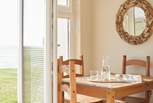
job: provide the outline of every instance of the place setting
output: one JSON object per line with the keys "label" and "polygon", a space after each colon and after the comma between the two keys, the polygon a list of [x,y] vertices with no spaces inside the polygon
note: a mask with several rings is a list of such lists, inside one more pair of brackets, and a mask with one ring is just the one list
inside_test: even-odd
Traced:
{"label": "place setting", "polygon": [[[111,68],[110,64],[109,64],[107,59],[104,58],[102,61],[102,66],[101,70],[92,70],[90,71],[88,81],[98,83],[138,83],[143,81],[143,76],[142,75],[130,74],[113,73],[111,73]],[[150,78],[145,78],[144,80],[148,80],[148,81],[152,79]]]}

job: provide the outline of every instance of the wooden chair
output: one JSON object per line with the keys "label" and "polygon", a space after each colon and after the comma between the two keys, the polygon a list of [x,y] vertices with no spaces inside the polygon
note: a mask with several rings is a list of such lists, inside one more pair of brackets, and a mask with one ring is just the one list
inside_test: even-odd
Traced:
{"label": "wooden chair", "polygon": [[[63,57],[60,57],[58,60],[58,103],[103,103],[103,101],[101,99],[87,96],[83,95],[77,94],[76,85],[76,76],[82,76],[84,75],[84,71],[83,56],[81,56],[81,60],[75,59],[70,59],[63,61]],[[64,100],[63,96],[62,87],[62,79],[66,77],[69,77],[70,79],[70,96],[69,100]],[[63,73],[64,71],[64,67],[67,67],[65,68],[69,67],[69,73],[66,74],[68,75],[64,75]],[[76,74],[76,65],[80,65],[80,74]]]}
{"label": "wooden chair", "polygon": [[[145,69],[145,76],[151,77],[150,76],[150,56],[148,56],[147,55],[146,60],[132,59],[127,59],[126,55],[123,55],[123,58],[122,71],[123,74],[127,74],[126,73],[127,68],[126,67],[131,65],[144,67]],[[125,99],[126,103],[149,103],[151,94],[151,91],[146,91],[145,93],[145,97],[144,98],[134,97],[131,96],[125,97],[124,101]],[[135,68],[138,69],[140,68]]]}

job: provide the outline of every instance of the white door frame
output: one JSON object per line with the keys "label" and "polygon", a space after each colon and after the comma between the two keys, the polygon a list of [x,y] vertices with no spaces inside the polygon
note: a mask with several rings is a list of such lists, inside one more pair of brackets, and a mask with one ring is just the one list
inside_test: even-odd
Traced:
{"label": "white door frame", "polygon": [[52,54],[52,62],[53,66],[52,64],[53,71],[52,69],[53,77],[53,99],[52,103],[58,103],[58,90],[57,92],[58,88],[57,75],[57,21],[56,23],[57,18],[56,20],[57,16],[56,12],[57,10],[56,11],[57,5],[57,0],[51,0],[53,1],[52,8],[52,22],[53,20],[52,25],[52,34],[53,32],[52,39],[53,37],[52,44],[52,51],[53,49]]}
{"label": "white door frame", "polygon": [[[55,75],[53,69],[54,71],[54,57],[56,54],[56,52],[54,41],[57,41],[54,38],[55,36],[53,32],[54,32],[53,27],[54,20],[53,19],[53,4],[55,0],[46,0],[46,39],[45,37],[46,41],[45,43],[46,45],[45,49],[46,51],[46,57],[45,55],[46,62],[45,67],[46,65],[46,69],[44,73],[44,88],[45,86],[44,91],[44,103],[54,103],[53,100],[54,100],[53,97],[54,96],[53,91],[54,86],[55,82],[54,84],[54,80],[53,76]],[[55,49],[55,53],[54,51]]]}
{"label": "white door frame", "polygon": [[19,5],[18,3],[19,7],[19,66],[17,70],[17,94],[18,100],[17,98],[18,102],[19,103],[23,103],[24,99],[23,101],[23,87],[24,89],[23,85],[24,87],[23,82],[23,18],[24,10],[23,6],[24,4],[24,0],[19,0]]}

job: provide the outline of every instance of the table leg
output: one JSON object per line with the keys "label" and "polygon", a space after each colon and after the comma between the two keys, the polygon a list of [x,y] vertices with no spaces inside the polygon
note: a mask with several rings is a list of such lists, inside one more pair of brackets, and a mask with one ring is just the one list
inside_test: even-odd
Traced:
{"label": "table leg", "polygon": [[115,92],[110,90],[108,92],[107,90],[106,99],[106,103],[115,103]]}

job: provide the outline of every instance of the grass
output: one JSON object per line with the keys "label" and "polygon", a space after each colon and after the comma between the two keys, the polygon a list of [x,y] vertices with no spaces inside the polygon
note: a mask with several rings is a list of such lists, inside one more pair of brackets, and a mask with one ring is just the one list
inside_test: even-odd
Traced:
{"label": "grass", "polygon": [[[23,76],[24,82],[24,90],[23,88],[24,96],[24,102],[27,103],[43,103],[43,68],[43,50],[38,48],[34,49],[32,49],[26,48],[28,49],[24,49],[24,78]],[[0,68],[0,103],[17,103],[17,69],[9,68],[2,69],[4,68]]]}
{"label": "grass", "polygon": [[4,69],[0,69],[0,103],[17,103],[17,70],[15,69],[6,68]]}

